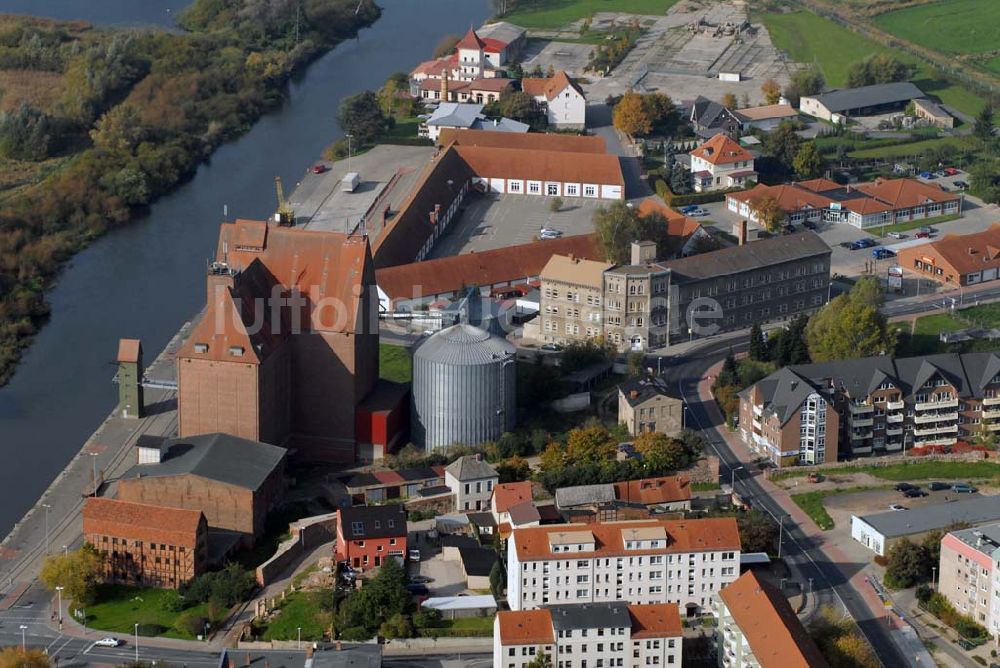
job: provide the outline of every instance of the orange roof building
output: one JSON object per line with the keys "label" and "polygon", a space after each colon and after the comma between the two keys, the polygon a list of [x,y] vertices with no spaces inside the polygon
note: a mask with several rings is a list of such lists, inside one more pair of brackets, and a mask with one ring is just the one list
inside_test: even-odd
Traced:
{"label": "orange roof building", "polygon": [[669,604],[630,604],[620,601],[616,602],[555,605],[536,610],[502,611],[497,613],[494,624],[494,666],[513,666],[521,668],[543,651],[551,657],[585,656],[589,665],[619,665],[631,668],[653,665],[682,665],[682,624],[677,606]]}
{"label": "orange roof building", "polygon": [[511,523],[511,509],[519,505],[533,502],[533,496],[531,483],[526,481],[511,483],[506,483],[495,486],[491,500],[491,510],[498,524],[502,522]]}
{"label": "orange roof building", "polygon": [[378,377],[378,360],[377,299],[372,258],[366,237],[285,227],[258,221],[241,220],[221,225],[216,257],[207,274],[207,307],[177,355],[179,436],[221,432],[277,445],[295,445],[303,457],[353,463],[355,456],[355,409],[374,388]]}
{"label": "orange roof building", "polygon": [[694,189],[699,192],[740,187],[756,180],[757,175],[754,169],[754,155],[727,135],[720,132],[690,152],[691,172]]}
{"label": "orange roof building", "polygon": [[770,583],[761,579],[750,570],[717,594],[714,606],[718,621],[718,657],[729,657],[731,666],[755,665],[764,668],[825,668],[828,664],[781,592]]}
{"label": "orange roof building", "polygon": [[898,262],[902,268],[947,285],[969,286],[996,280],[1000,275],[1000,224],[995,224],[983,231],[966,235],[948,234],[939,239],[923,244],[899,249]]}
{"label": "orange roof building", "polygon": [[[740,538],[736,522],[732,517],[689,520],[636,520],[590,524],[570,524],[515,528],[508,543],[508,600],[512,610],[529,610],[550,605],[573,603],[604,603],[616,601],[668,604],[693,613],[709,609],[712,594],[736,579],[739,574]],[[679,582],[693,578],[694,587],[669,586],[663,566],[667,563],[683,564]],[[573,587],[561,586],[554,579],[541,577],[542,573],[557,570],[567,577],[562,584],[575,583]],[[630,586],[606,587],[604,583],[615,581],[627,571]],[[588,577],[578,579],[577,573]]]}
{"label": "orange roof building", "polygon": [[453,143],[461,145],[514,149],[525,149],[551,151],[563,151],[573,153],[607,154],[607,148],[604,138],[596,135],[575,135],[551,133],[499,133],[481,130],[450,128],[444,128],[439,136],[439,145],[446,146]]}
{"label": "orange roof building", "polygon": [[548,125],[560,129],[581,129],[585,128],[586,112],[586,97],[579,85],[563,71],[559,70],[550,78],[524,78],[521,83],[523,91],[527,93],[546,108]]}
{"label": "orange roof building", "polygon": [[108,498],[87,497],[82,510],[84,540],[93,546],[103,558],[104,582],[141,586],[176,588],[204,572],[207,565],[207,524],[204,515],[198,511],[127,502]]}
{"label": "orange roof building", "polygon": [[641,504],[647,506],[672,506],[679,504],[689,503],[691,498],[691,486],[690,479],[686,476],[677,475],[616,482],[614,483],[616,498],[620,502]]}

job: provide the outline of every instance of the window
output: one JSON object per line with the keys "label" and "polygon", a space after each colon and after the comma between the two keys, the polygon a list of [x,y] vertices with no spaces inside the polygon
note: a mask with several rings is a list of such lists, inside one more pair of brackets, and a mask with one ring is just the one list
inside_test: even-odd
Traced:
{"label": "window", "polygon": [[540,183],[534,182],[528,182],[528,194],[540,194]]}
{"label": "window", "polygon": [[365,534],[363,522],[358,521],[354,521],[351,525],[353,535],[358,536],[362,536]]}
{"label": "window", "polygon": [[559,184],[554,183],[550,183],[546,185],[546,191],[548,196],[554,196],[559,194]]}
{"label": "window", "polygon": [[588,197],[595,197],[597,193],[596,190],[596,186],[590,185],[586,185],[584,188],[584,195]]}

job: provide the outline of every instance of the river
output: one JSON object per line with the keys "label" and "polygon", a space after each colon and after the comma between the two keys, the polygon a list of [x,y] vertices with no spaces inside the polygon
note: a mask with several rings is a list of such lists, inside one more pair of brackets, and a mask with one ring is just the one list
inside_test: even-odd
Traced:
{"label": "river", "polygon": [[[375,25],[318,60],[289,87],[285,105],[264,117],[243,137],[219,148],[190,181],[154,204],[147,216],[106,235],[71,260],[48,295],[53,315],[30,346],[10,384],[0,389],[0,525],[0,537],[7,533],[114,407],[117,387],[111,382],[119,337],[141,338],[148,362],[158,354],[183,322],[191,318],[205,302],[205,264],[213,253],[225,204],[231,217],[264,218],[275,210],[274,176],[280,175],[289,191],[327,145],[342,134],[334,119],[341,98],[368,88],[376,89],[393,71],[407,71],[430,55],[442,35],[462,32],[490,15],[488,0],[377,0],[385,11]],[[0,11],[24,11],[61,18],[78,18],[106,24],[169,24],[178,0],[0,0]]]}

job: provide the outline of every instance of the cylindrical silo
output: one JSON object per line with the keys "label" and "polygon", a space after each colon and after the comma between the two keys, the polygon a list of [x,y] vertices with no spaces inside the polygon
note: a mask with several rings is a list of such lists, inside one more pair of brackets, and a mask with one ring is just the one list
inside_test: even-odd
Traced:
{"label": "cylindrical silo", "polygon": [[442,330],[423,341],[413,355],[413,375],[411,425],[413,442],[429,451],[454,444],[477,445],[490,440],[495,440],[516,425],[516,350],[510,343],[479,328],[463,323]]}

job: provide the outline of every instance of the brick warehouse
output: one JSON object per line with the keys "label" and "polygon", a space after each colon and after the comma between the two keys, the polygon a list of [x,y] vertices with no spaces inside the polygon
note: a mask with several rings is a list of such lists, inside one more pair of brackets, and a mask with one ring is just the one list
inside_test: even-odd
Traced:
{"label": "brick warehouse", "polygon": [[260,221],[238,220],[221,226],[216,257],[208,272],[207,310],[177,355],[179,430],[181,437],[219,431],[254,440],[296,448],[298,456],[311,460],[350,462],[356,458],[357,409],[378,384],[377,296],[371,253],[366,236],[281,227]]}
{"label": "brick warehouse", "polygon": [[284,472],[286,451],[282,448],[223,434],[207,434],[199,436],[162,441],[151,438],[142,438],[138,446],[138,463],[124,474],[118,484],[118,496],[121,500],[152,505],[204,511],[209,526],[216,532],[234,532],[241,543],[248,544],[263,535],[267,515],[282,499],[285,488]]}
{"label": "brick warehouse", "polygon": [[82,511],[84,540],[95,548],[104,560],[103,581],[110,583],[167,588],[175,589],[204,572],[207,562],[207,521],[200,511],[161,507],[103,498],[92,497],[86,499]]}

